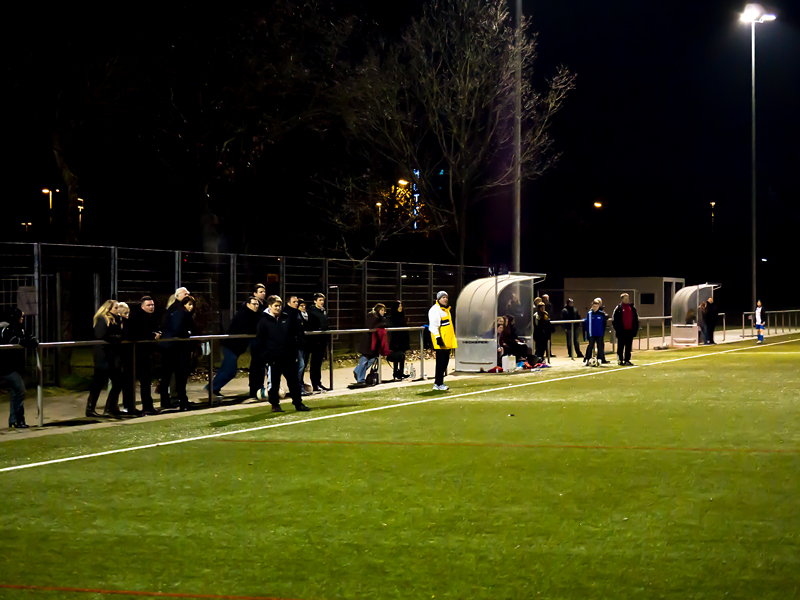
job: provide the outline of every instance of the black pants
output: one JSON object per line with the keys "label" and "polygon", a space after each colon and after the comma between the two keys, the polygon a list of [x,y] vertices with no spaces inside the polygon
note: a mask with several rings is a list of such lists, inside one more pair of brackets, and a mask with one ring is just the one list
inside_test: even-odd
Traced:
{"label": "black pants", "polygon": [[191,350],[187,348],[182,349],[178,345],[162,350],[162,375],[160,383],[161,404],[163,409],[171,406],[169,386],[173,373],[175,376],[175,395],[182,403],[187,401],[188,397],[186,391],[186,386],[191,368]]}
{"label": "black pants", "polygon": [[296,407],[302,404],[302,398],[298,374],[298,366],[297,351],[292,351],[293,358],[291,357],[269,362],[269,367],[271,370],[271,385],[268,396],[270,404],[277,407],[280,403],[279,391],[280,389],[280,381],[282,376],[286,379],[293,405]]}
{"label": "black pants", "polygon": [[312,387],[317,389],[321,384],[321,370],[322,364],[325,358],[328,344],[327,340],[316,340],[309,347],[306,357],[306,363],[309,367],[309,374]]}
{"label": "black pants", "polygon": [[535,342],[535,354],[540,357],[544,360],[546,360],[548,352],[548,345],[549,339],[536,339]]}
{"label": "black pants", "polygon": [[565,330],[567,344],[568,354],[572,357],[576,356],[581,358],[579,335],[581,326],[577,325],[574,330],[568,329]]}
{"label": "black pants", "polygon": [[450,358],[451,350],[449,349],[436,349],[435,352],[436,356],[435,379],[435,385],[444,385],[444,378],[446,374]]}
{"label": "black pants", "polygon": [[589,342],[585,356],[586,361],[587,360],[592,357],[593,351],[596,345],[597,348],[597,356],[598,360],[603,361],[605,360],[604,347],[604,336],[589,336]]}
{"label": "black pants", "polygon": [[621,331],[623,332],[617,332],[617,354],[620,362],[629,362],[631,358],[632,344],[634,336],[633,332]]}
{"label": "black pants", "polygon": [[250,357],[251,355],[249,370],[249,382],[250,396],[255,397],[258,391],[264,388],[266,373],[266,369],[261,357],[260,345],[255,340],[249,345]]}
{"label": "black pants", "polygon": [[118,409],[119,397],[123,387],[122,372],[118,367],[96,366],[87,404],[87,408],[95,410],[101,392],[107,388],[110,378],[112,387],[108,394],[105,405],[104,412],[116,412]]}
{"label": "black pants", "polygon": [[393,364],[393,375],[395,379],[401,379],[404,374],[405,356],[405,352],[397,351],[393,351],[388,357],[389,361]]}
{"label": "black pants", "polygon": [[137,349],[136,360],[136,371],[134,385],[137,379],[140,385],[142,405],[144,410],[153,409],[152,386],[152,351],[149,349]]}

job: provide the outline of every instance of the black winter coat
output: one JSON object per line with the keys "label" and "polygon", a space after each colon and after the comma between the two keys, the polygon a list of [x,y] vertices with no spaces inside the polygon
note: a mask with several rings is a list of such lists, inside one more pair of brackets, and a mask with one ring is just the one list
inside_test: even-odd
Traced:
{"label": "black winter coat", "polygon": [[632,329],[626,331],[623,326],[622,305],[620,303],[614,310],[612,314],[612,325],[614,330],[619,336],[620,332],[631,333],[637,335],[639,328],[639,323],[638,312],[634,305],[630,304],[633,318],[632,321]]}
{"label": "black winter coat", "polygon": [[[390,332],[390,341],[389,346],[392,351],[403,352],[410,350],[410,337],[408,331],[397,331],[395,332]],[[394,328],[408,327],[407,319],[404,312],[398,312],[394,311],[388,321],[387,327]]]}
{"label": "black winter coat", "polygon": [[707,306],[705,311],[702,316],[705,324],[708,327],[715,328],[718,318],[718,310],[715,303],[711,303],[706,305]]}
{"label": "black winter coat", "polygon": [[[179,304],[180,310],[173,311],[166,320],[162,334],[163,339],[182,338],[190,338],[194,333],[196,328],[192,314],[183,309],[182,305]],[[191,349],[191,345],[187,343],[177,342],[165,342],[161,345],[166,349],[176,348],[180,350],[188,351]]]}
{"label": "black winter coat", "polygon": [[[243,307],[237,311],[232,320],[228,330],[228,335],[256,334],[259,321],[261,316],[257,311],[253,311],[247,307]],[[226,340],[220,343],[238,356],[244,353],[252,340],[245,338],[238,339]]]}
{"label": "black winter coat", "polygon": [[[567,305],[562,309],[561,314],[561,320],[579,320],[583,321],[577,309],[573,306],[571,307]],[[561,325],[565,330],[569,331],[573,325],[567,324]],[[581,325],[581,324],[576,323],[574,325],[578,331]]]}
{"label": "black winter coat", "polygon": [[[362,333],[358,348],[358,352],[362,355],[368,358],[375,358],[379,355],[380,348],[378,343],[373,350],[373,333]],[[365,324],[366,329],[386,328],[384,319],[380,315],[371,312],[367,317]]]}
{"label": "black winter coat", "polygon": [[122,331],[120,322],[116,319],[111,322],[111,324],[107,324],[104,317],[100,317],[94,327],[94,333],[95,339],[108,342],[108,344],[99,345],[94,347],[94,359],[95,367],[99,369],[110,370],[120,368],[121,364],[119,348],[119,343],[122,339]]}
{"label": "black winter coat", "polygon": [[38,341],[26,334],[23,326],[19,322],[11,323],[3,321],[0,325],[0,344],[4,345],[11,344],[17,344],[23,346],[23,349],[6,350],[0,351],[0,376],[8,375],[14,372],[23,373],[25,369],[25,348],[34,348],[38,345]]}
{"label": "black winter coat", "polygon": [[533,337],[535,341],[546,341],[551,339],[552,329],[552,325],[550,321],[549,316],[546,312],[542,314],[537,311],[534,315],[534,320]]}
{"label": "black winter coat", "polygon": [[124,334],[126,338],[134,340],[154,340],[161,329],[155,313],[146,313],[140,306],[131,309],[130,317],[125,323],[125,329]]}
{"label": "black winter coat", "polygon": [[303,319],[295,308],[292,313],[287,306],[276,318],[266,309],[260,316],[257,328],[257,338],[263,364],[269,364],[286,359],[297,359],[299,347],[298,342],[298,337],[301,333],[298,317]]}

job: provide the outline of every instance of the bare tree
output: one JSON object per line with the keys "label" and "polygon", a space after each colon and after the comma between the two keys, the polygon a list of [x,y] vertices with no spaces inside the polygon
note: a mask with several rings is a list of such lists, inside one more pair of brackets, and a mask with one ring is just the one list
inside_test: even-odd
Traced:
{"label": "bare tree", "polygon": [[[515,70],[518,55],[522,62],[522,105],[521,178],[530,179],[540,176],[558,160],[549,131],[554,116],[561,108],[567,93],[574,87],[574,76],[562,65],[546,83],[545,92],[537,92],[533,86],[536,38],[527,19],[522,22],[521,41],[518,45],[506,0],[432,0],[419,20],[414,20],[398,43],[386,45],[369,57],[359,69],[349,93],[354,100],[348,122],[351,133],[409,176],[418,171],[417,182],[448,252],[463,265],[467,239],[467,222],[470,208],[498,189],[514,183],[513,121],[515,112]],[[445,176],[446,184],[441,186],[438,177]]]}

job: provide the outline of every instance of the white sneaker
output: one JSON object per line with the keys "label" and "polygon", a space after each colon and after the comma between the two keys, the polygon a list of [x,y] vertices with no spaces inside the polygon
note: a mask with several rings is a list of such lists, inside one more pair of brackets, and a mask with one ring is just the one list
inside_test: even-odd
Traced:
{"label": "white sneaker", "polygon": [[443,384],[441,385],[434,385],[433,390],[438,391],[445,391],[449,390],[449,387]]}

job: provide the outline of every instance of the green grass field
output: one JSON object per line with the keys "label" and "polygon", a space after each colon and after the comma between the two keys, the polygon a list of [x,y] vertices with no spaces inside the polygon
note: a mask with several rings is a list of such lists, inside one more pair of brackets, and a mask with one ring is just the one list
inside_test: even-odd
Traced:
{"label": "green grass field", "polygon": [[637,355],[637,368],[588,369],[491,378],[451,378],[449,394],[433,393],[428,385],[311,401],[312,413],[274,415],[263,405],[228,412],[132,423],[124,426],[0,443],[0,468],[199,437],[191,441],[1,472],[0,598],[128,598],[143,597],[274,598],[304,600],[379,599],[799,598],[800,582],[800,341],[795,337],[774,338],[762,348],[747,344]]}

